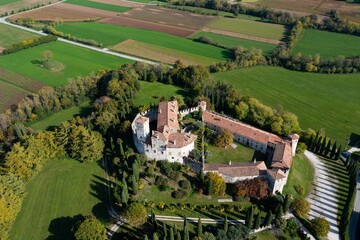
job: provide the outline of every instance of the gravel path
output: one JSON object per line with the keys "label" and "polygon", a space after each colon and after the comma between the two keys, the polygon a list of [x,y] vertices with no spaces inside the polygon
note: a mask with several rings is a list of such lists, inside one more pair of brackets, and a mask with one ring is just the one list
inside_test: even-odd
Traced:
{"label": "gravel path", "polygon": [[311,204],[311,209],[308,215],[312,219],[320,216],[326,218],[329,222],[330,226],[330,230],[328,234],[327,239],[332,240],[339,240],[339,231],[337,223],[337,210],[338,206],[337,189],[337,178],[327,169],[325,164],[314,154],[308,151],[305,151],[305,155],[310,161],[314,167],[315,171],[314,183],[313,184],[313,189],[311,193],[308,197],[308,200]]}

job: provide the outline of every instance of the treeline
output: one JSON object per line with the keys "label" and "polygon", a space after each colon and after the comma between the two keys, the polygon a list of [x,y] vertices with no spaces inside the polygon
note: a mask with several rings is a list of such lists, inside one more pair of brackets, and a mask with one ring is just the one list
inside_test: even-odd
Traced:
{"label": "treeline", "polygon": [[[321,21],[316,15],[312,15],[300,17],[292,15],[287,12],[274,10],[270,8],[261,6],[247,6],[240,4],[242,3],[235,4],[220,0],[207,0],[203,1],[193,0],[176,0],[174,1],[170,1],[170,4],[182,6],[187,6],[200,7],[233,13],[236,17],[239,14],[245,14],[254,16],[259,17],[264,20],[274,23],[289,25],[293,25],[300,20],[305,28],[310,28],[330,31],[360,36],[360,24],[354,23],[340,17],[339,11],[333,10],[328,13],[328,17]],[[183,8],[178,10],[188,10]]]}
{"label": "treeline", "polygon": [[341,145],[337,147],[337,142],[335,141],[332,145],[331,139],[325,136],[325,132],[318,130],[316,134],[312,134],[310,138],[309,138],[307,142],[308,150],[309,150],[320,155],[331,159],[338,160],[342,151],[343,150]]}
{"label": "treeline", "polygon": [[339,230],[340,238],[343,240],[349,240],[350,238],[349,233],[349,229],[350,219],[353,211],[354,205],[355,200],[357,192],[357,178],[359,167],[359,165],[358,160],[354,159],[351,155],[346,159],[345,163],[346,169],[349,175],[349,182],[348,195],[346,199],[340,219]]}
{"label": "treeline", "polygon": [[103,44],[91,39],[87,39],[79,38],[70,34],[66,34],[62,32],[55,29],[55,28],[51,26],[47,26],[43,29],[44,33],[55,35],[69,40],[74,41],[88,45],[90,45],[98,47],[103,47]]}
{"label": "treeline", "polygon": [[43,44],[57,40],[57,37],[52,35],[46,35],[48,36],[43,36],[36,38],[32,39],[24,40],[19,43],[14,44],[10,47],[2,51],[2,55],[5,55],[21,51],[22,50],[37,46]]}

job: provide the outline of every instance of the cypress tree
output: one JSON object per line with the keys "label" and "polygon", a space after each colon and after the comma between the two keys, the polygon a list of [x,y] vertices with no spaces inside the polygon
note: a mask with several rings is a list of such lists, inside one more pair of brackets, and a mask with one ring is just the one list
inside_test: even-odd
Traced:
{"label": "cypress tree", "polygon": [[199,178],[201,182],[202,187],[203,187],[205,180],[204,181],[205,177],[202,169],[199,174]]}
{"label": "cypress tree", "polygon": [[134,175],[132,177],[132,186],[133,194],[137,195],[138,193],[138,187],[136,179]]}
{"label": "cypress tree", "polygon": [[320,130],[318,130],[315,137],[313,141],[310,149],[311,151],[315,151],[316,146],[319,136],[319,134]]}
{"label": "cypress tree", "polygon": [[270,209],[267,213],[267,214],[264,221],[264,226],[266,226],[270,225],[273,217],[272,214],[271,210]]}
{"label": "cypress tree", "polygon": [[179,231],[177,231],[176,238],[176,240],[181,240],[181,235]]}
{"label": "cypress tree", "polygon": [[156,218],[154,213],[152,209],[151,214],[151,223],[154,224],[155,224]]}
{"label": "cypress tree", "polygon": [[208,183],[207,189],[208,195],[212,195],[213,193],[213,183],[211,179],[210,180],[209,178]]}
{"label": "cypress tree", "polygon": [[165,240],[167,237],[167,227],[164,221],[163,224],[163,235]]}
{"label": "cypress tree", "polygon": [[329,157],[332,159],[333,159],[334,155],[335,157],[337,146],[336,142],[335,141],[332,147],[331,152]]}
{"label": "cypress tree", "polygon": [[327,140],[326,142],[326,137],[324,137],[324,138],[321,145],[319,152],[320,155],[323,155],[325,150],[326,144]]}
{"label": "cypress tree", "polygon": [[326,147],[324,152],[324,156],[327,157],[330,152],[331,148],[331,139],[329,139],[329,140]]}
{"label": "cypress tree", "polygon": [[287,194],[286,194],[283,204],[283,212],[285,213],[289,210],[291,202],[290,201],[289,195]]}
{"label": "cypress tree", "polygon": [[228,228],[228,220],[227,216],[225,216],[223,229],[227,234]]}
{"label": "cypress tree", "polygon": [[139,179],[139,168],[137,163],[136,161],[132,164],[132,167],[133,177],[134,175],[137,182]]}
{"label": "cypress tree", "polygon": [[123,204],[124,203],[127,204],[129,199],[128,190],[127,185],[124,185],[126,186],[122,188],[121,196],[121,200]]}
{"label": "cypress tree", "polygon": [[258,229],[260,227],[261,221],[261,217],[260,212],[256,215],[254,225],[254,229]]}
{"label": "cypress tree", "polygon": [[186,216],[184,220],[183,235],[184,233],[183,238],[183,240],[189,240],[189,234],[187,220]]}
{"label": "cypress tree", "polygon": [[350,155],[346,158],[345,165],[347,168],[348,170],[350,166],[350,159],[351,155]]}
{"label": "cypress tree", "polygon": [[199,218],[198,221],[197,231],[197,235],[198,237],[202,236],[203,232],[202,231],[202,227],[201,218]]}
{"label": "cypress tree", "polygon": [[308,148],[311,149],[312,145],[313,145],[314,137],[312,134],[308,142],[307,143]]}
{"label": "cypress tree", "polygon": [[253,207],[251,206],[252,207],[248,208],[246,219],[246,225],[250,230],[253,225],[254,218]]}
{"label": "cypress tree", "polygon": [[148,236],[146,234],[143,236],[143,240],[148,240]]}
{"label": "cypress tree", "polygon": [[320,151],[321,145],[323,138],[320,136],[316,144],[315,151],[317,153],[321,152]]}
{"label": "cypress tree", "polygon": [[153,240],[159,240],[159,238],[156,232],[154,232],[153,235]]}
{"label": "cypress tree", "polygon": [[175,240],[174,235],[174,230],[171,226],[170,228],[169,235],[169,240]]}
{"label": "cypress tree", "polygon": [[334,157],[335,160],[339,160],[342,149],[342,148],[341,144],[338,148]]}
{"label": "cypress tree", "polygon": [[276,220],[280,220],[282,218],[283,214],[283,209],[281,205],[280,204],[277,208],[276,212],[275,217]]}

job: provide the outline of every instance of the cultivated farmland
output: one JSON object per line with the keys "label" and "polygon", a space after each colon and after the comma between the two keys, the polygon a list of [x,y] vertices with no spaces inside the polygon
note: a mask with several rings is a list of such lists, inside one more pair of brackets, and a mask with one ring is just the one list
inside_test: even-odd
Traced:
{"label": "cultivated farmland", "polygon": [[194,42],[190,40],[166,34],[157,32],[140,29],[116,26],[98,23],[67,23],[59,26],[56,28],[60,31],[71,34],[75,36],[88,39],[92,39],[103,44],[105,46],[112,46],[129,39],[154,45],[178,51],[192,55],[196,55],[209,58],[209,62],[213,62],[213,59],[219,61],[228,59],[229,55],[229,51],[220,48],[205,44]]}
{"label": "cultivated farmland", "polygon": [[[49,161],[44,167],[43,171],[39,173],[37,177],[26,186],[27,194],[20,212],[12,229],[11,235],[11,239],[71,239],[71,228],[77,220],[76,216],[80,214],[87,215],[92,214],[100,218],[107,215],[104,198],[105,190],[103,179],[103,171],[97,163],[81,163],[72,159],[55,159]],[[36,221],[29,221],[29,219],[36,219]]]}
{"label": "cultivated farmland", "polygon": [[39,37],[39,35],[34,33],[32,33],[12,27],[8,26],[4,24],[0,24],[0,47],[4,48],[8,48],[9,47],[13,44],[17,43],[23,40],[37,38],[35,37]]}
{"label": "cultivated farmland", "polygon": [[86,0],[66,0],[66,3],[82,6],[87,7],[103,10],[111,11],[116,12],[125,12],[129,10],[130,8],[128,7],[116,5],[109,4],[105,3],[97,2]]}
{"label": "cultivated farmland", "polygon": [[359,76],[355,74],[344,75],[340,74],[333,75],[306,73],[288,70],[276,67],[269,67],[261,66],[214,74],[216,78],[232,84],[236,88],[244,95],[249,95],[259,99],[269,106],[275,107],[280,104],[286,109],[298,115],[300,123],[303,129],[308,127],[316,129],[324,128],[328,136],[341,143],[345,146],[347,137],[353,132],[360,132],[360,127],[357,120],[360,119],[360,95],[358,91],[360,88]]}
{"label": "cultivated farmland", "polygon": [[344,56],[360,56],[360,37],[344,34],[316,30],[310,29],[306,29],[303,33],[300,39],[296,44],[292,51],[293,54],[300,52],[303,56],[312,55],[314,56],[318,52],[322,58],[333,58],[339,55]]}
{"label": "cultivated farmland", "polygon": [[21,99],[29,95],[29,92],[25,91],[25,90],[11,84],[7,82],[0,78],[0,111],[3,112],[14,104],[18,103]]}
{"label": "cultivated farmland", "polygon": [[207,37],[224,46],[230,48],[238,46],[241,46],[248,49],[253,48],[262,49],[265,55],[270,55],[276,47],[276,45],[274,44],[263,42],[254,41],[241,38],[233,37],[214,33],[206,32],[198,32],[192,36],[193,40],[203,36]]}
{"label": "cultivated farmland", "polygon": [[[205,31],[217,30],[223,32],[220,34],[226,35],[233,36],[234,33],[238,34],[242,34],[246,37],[252,36],[257,37],[253,39],[260,42],[262,38],[264,42],[268,42],[268,40],[277,40],[273,43],[277,43],[283,38],[285,31],[285,26],[281,25],[262,22],[255,21],[251,20],[236,18],[219,18],[209,24],[208,24],[204,30]],[[230,32],[227,35],[226,32]],[[220,33],[219,31],[215,33]]]}
{"label": "cultivated farmland", "polygon": [[[74,78],[78,76],[85,76],[92,72],[95,72],[99,70],[118,67],[125,63],[131,63],[132,61],[82,48],[61,42],[50,42],[52,43],[45,44],[18,52],[0,57],[0,66],[9,70],[40,81],[46,85],[57,86],[66,84],[69,78]],[[59,72],[51,71],[42,67],[40,63],[43,59],[42,54],[45,50],[51,50],[55,60],[62,63],[65,67],[65,69]]]}
{"label": "cultivated farmland", "polygon": [[46,1],[42,0],[1,0],[0,3],[1,8],[0,9],[0,14],[3,14],[7,12],[9,13],[12,11],[16,11],[20,9],[36,6],[40,4],[46,3],[50,3],[57,2],[57,0],[50,0]]}

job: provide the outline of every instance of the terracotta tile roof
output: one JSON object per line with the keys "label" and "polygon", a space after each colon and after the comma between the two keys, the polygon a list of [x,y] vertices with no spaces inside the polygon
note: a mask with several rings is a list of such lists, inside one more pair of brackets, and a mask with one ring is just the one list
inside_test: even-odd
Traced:
{"label": "terracotta tile roof", "polygon": [[270,176],[273,180],[277,180],[286,178],[286,176],[284,172],[282,170],[278,169],[272,169],[268,170],[268,175],[270,175]]}
{"label": "terracotta tile roof", "polygon": [[158,108],[157,130],[157,131],[162,132],[164,131],[164,126],[168,126],[171,132],[175,132],[179,129],[178,116],[178,105],[177,101],[171,101],[167,102],[160,102]]}
{"label": "terracotta tile roof", "polygon": [[297,134],[292,134],[288,136],[293,140],[298,139],[301,137]]}
{"label": "terracotta tile roof", "polygon": [[155,138],[160,140],[166,143],[167,141],[167,139],[163,133],[157,131],[153,131],[152,134],[152,138]]}
{"label": "terracotta tile roof", "polygon": [[290,168],[292,164],[292,148],[290,144],[285,142],[281,143],[276,144],[275,149],[272,160],[272,162],[271,166],[275,168]]}
{"label": "terracotta tile roof", "polygon": [[171,133],[168,138],[168,145],[166,145],[170,148],[181,148],[188,145],[192,143],[196,140],[197,136],[192,134],[186,133]]}
{"label": "terracotta tile roof", "polygon": [[135,122],[138,123],[143,124],[148,121],[149,121],[149,118],[148,117],[140,116],[141,117],[137,118]]}
{"label": "terracotta tile roof", "polygon": [[212,112],[205,111],[202,115],[203,120],[205,123],[209,123],[213,125],[217,126],[222,129],[226,129],[232,132],[246,137],[253,140],[267,145],[269,142],[274,143],[280,142],[284,139],[276,135],[267,132],[251,126],[220,115]]}
{"label": "terracotta tile roof", "polygon": [[251,162],[245,163],[234,163],[230,165],[228,164],[205,164],[204,167],[204,171],[215,171],[221,174],[232,177],[241,177],[254,176],[258,176],[266,174],[267,169],[265,164],[262,160],[261,162],[257,162],[255,163]]}

